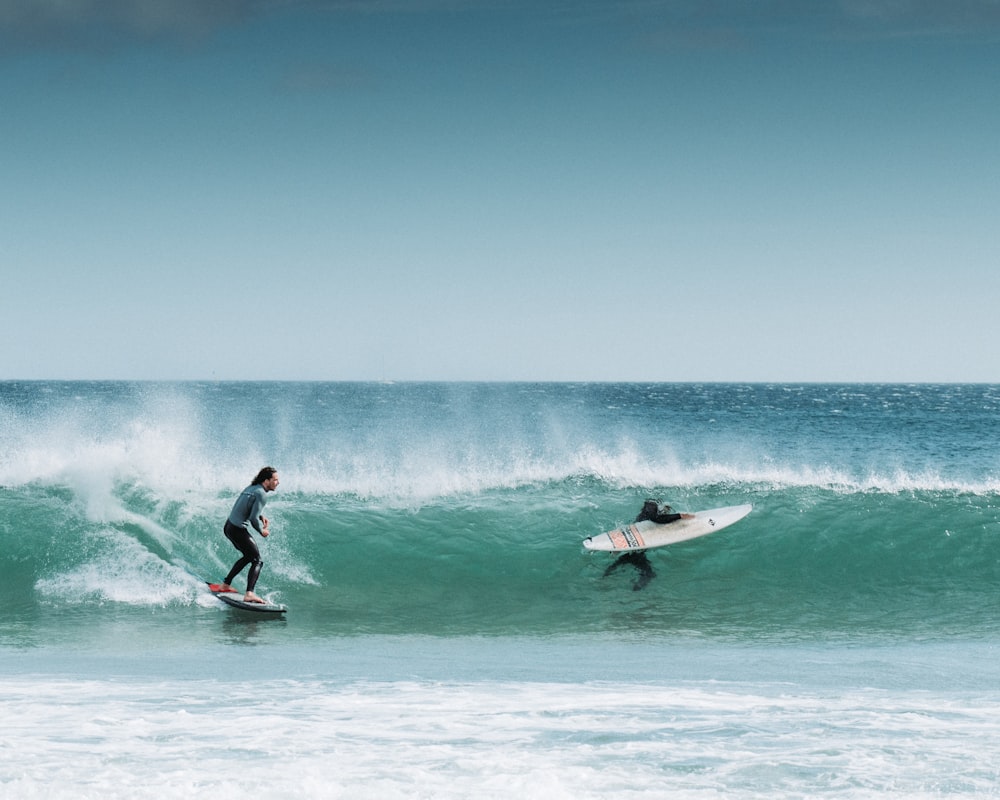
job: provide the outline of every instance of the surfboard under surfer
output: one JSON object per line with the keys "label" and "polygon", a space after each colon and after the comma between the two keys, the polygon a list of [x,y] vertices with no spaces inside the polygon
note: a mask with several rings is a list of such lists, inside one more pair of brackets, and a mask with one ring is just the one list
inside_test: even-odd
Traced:
{"label": "surfboard under surfer", "polygon": [[[604,572],[602,577],[607,577],[620,567],[626,565],[632,565],[636,567],[639,575],[633,586],[633,591],[638,591],[644,588],[655,576],[655,572],[644,550],[635,550],[621,554]],[[676,513],[670,506],[655,499],[646,499],[642,509],[635,519],[634,524],[648,519],[658,524],[667,524],[682,519],[693,519],[696,515],[685,513]]]}
{"label": "surfboard under surfer", "polygon": [[268,466],[262,468],[252,482],[237,498],[224,525],[224,534],[241,554],[241,558],[236,562],[220,587],[222,591],[233,591],[231,583],[246,566],[250,565],[244,602],[265,603],[254,591],[263,563],[251,530],[255,530],[263,537],[270,536],[269,520],[261,514],[267,502],[267,494],[274,491],[280,483],[276,468]]}

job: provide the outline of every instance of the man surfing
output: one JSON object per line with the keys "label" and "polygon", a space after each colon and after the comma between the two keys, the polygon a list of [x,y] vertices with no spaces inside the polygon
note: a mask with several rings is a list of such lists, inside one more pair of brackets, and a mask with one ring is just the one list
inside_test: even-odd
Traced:
{"label": "man surfing", "polygon": [[[645,550],[635,550],[624,553],[604,570],[603,577],[607,577],[623,565],[630,564],[636,567],[639,575],[633,586],[633,591],[638,591],[644,588],[655,576],[653,568],[647,557]],[[646,499],[642,509],[633,522],[637,523],[646,520],[650,520],[658,524],[666,524],[682,519],[694,519],[695,515],[687,513],[676,513],[669,505],[663,504],[660,500]]]}
{"label": "man surfing", "polygon": [[224,534],[241,554],[241,558],[235,563],[219,589],[224,592],[234,591],[230,583],[246,566],[250,565],[244,602],[263,604],[267,602],[253,592],[263,564],[258,548],[250,529],[256,530],[265,539],[269,534],[269,520],[261,514],[267,501],[267,494],[274,491],[279,484],[278,472],[272,467],[263,467],[250,485],[238,497],[224,525]]}

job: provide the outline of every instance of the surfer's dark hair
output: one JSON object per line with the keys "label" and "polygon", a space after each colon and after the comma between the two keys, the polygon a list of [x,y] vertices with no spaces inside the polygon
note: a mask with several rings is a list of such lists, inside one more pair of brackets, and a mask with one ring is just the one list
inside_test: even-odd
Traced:
{"label": "surfer's dark hair", "polygon": [[270,479],[277,471],[274,467],[267,466],[262,468],[252,482],[252,485],[260,485],[265,481]]}

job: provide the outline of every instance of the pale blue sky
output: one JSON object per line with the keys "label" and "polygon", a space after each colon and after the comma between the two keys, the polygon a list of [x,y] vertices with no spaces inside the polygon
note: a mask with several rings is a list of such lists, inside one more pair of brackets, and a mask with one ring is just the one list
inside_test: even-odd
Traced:
{"label": "pale blue sky", "polygon": [[793,2],[687,1],[473,2],[102,0],[0,0],[0,263],[6,336],[0,352],[0,378],[415,380],[1000,381],[1000,4],[997,0]]}

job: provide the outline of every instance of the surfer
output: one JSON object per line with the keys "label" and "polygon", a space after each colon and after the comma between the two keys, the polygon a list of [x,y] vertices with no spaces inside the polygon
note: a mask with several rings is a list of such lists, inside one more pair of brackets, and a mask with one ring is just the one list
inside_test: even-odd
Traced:
{"label": "surfer", "polygon": [[267,501],[267,493],[274,491],[280,483],[276,469],[272,467],[263,467],[249,486],[243,490],[235,502],[231,512],[224,525],[224,534],[241,554],[241,558],[236,562],[223,582],[222,591],[232,591],[231,583],[246,566],[250,565],[247,581],[247,588],[244,597],[244,602],[265,603],[254,591],[263,563],[256,543],[250,529],[256,530],[263,538],[269,536],[269,520],[261,514]]}
{"label": "surfer", "polygon": [[682,519],[694,519],[696,515],[685,513],[677,513],[673,511],[672,507],[657,500],[651,499],[647,499],[644,504],[642,509],[634,521],[636,523],[646,520],[650,520],[658,524],[667,524]]}
{"label": "surfer", "polygon": [[[645,550],[636,550],[624,553],[604,570],[603,577],[607,577],[620,567],[629,564],[635,566],[639,575],[633,586],[634,592],[642,589],[656,576]],[[674,512],[672,508],[658,500],[647,499],[634,521],[636,523],[646,520],[650,520],[658,524],[667,524],[682,519],[693,519],[695,515],[691,514]]]}

